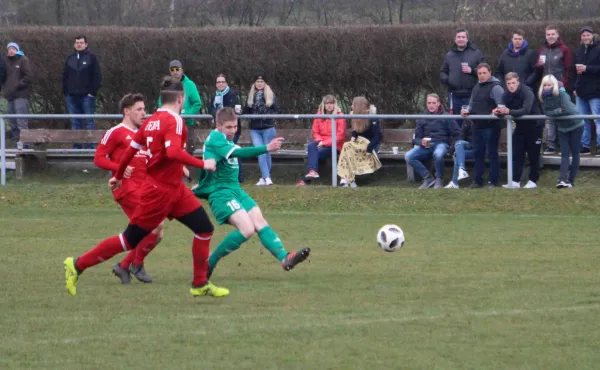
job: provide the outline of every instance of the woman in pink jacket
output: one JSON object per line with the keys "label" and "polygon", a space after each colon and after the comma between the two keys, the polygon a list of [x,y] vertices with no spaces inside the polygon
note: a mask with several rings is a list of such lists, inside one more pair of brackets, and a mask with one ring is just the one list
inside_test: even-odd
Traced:
{"label": "woman in pink jacket", "polygon": [[[319,178],[318,167],[320,160],[331,158],[331,149],[333,144],[332,125],[331,119],[314,119],[312,129],[313,141],[308,144],[307,172],[303,179],[299,180],[297,186],[303,186],[310,182],[310,180]],[[343,114],[337,103],[336,97],[327,94],[323,99],[319,107],[317,114]],[[338,153],[340,152],[344,143],[346,127],[346,123],[344,119],[336,119],[336,138],[335,143]]]}

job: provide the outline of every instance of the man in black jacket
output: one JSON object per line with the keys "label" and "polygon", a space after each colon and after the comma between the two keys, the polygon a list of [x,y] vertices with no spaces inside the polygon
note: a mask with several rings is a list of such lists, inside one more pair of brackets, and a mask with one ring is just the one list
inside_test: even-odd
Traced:
{"label": "man in black jacket", "polygon": [[505,75],[510,72],[516,72],[519,77],[519,81],[533,89],[536,89],[536,73],[537,55],[536,51],[529,48],[527,40],[525,40],[525,32],[521,30],[514,30],[512,40],[508,47],[500,54],[496,70],[495,77],[499,79],[504,84]]}
{"label": "man in black jacket", "polygon": [[[96,97],[102,81],[102,76],[99,63],[97,58],[88,48],[87,38],[84,36],[76,36],[74,46],[75,51],[66,60],[63,75],[63,91],[66,100],[67,108],[69,114],[94,114],[96,107]],[[72,119],[72,129],[82,129],[84,128],[82,119]],[[85,118],[85,129],[92,130],[96,127],[93,118]],[[82,144],[74,144],[74,148],[81,149]],[[86,148],[93,149],[93,144],[87,144]]]}
{"label": "man in black jacket", "polygon": [[[479,188],[483,187],[483,177],[485,169],[485,157],[487,152],[490,163],[489,186],[497,186],[499,179],[499,160],[498,147],[501,130],[500,122],[497,118],[488,120],[474,120],[473,127],[473,138],[475,169],[475,180],[471,187],[474,188]],[[491,67],[486,63],[482,63],[477,68],[478,77],[479,81],[473,90],[469,105],[465,109],[461,110],[461,114],[466,118],[469,114],[482,115],[491,115],[493,110],[502,102],[502,96],[504,92],[502,88],[499,80],[491,75]]]}
{"label": "man in black jacket", "polygon": [[[8,114],[29,114],[29,102],[33,80],[33,74],[30,62],[24,54],[17,43],[12,42],[7,45],[7,56],[3,61],[6,67],[5,81],[3,83],[3,93],[8,102]],[[11,133],[12,139],[16,142],[20,142],[20,130],[28,128],[28,119],[18,118],[20,119],[10,119]]]}
{"label": "man in black jacket", "polygon": [[[477,75],[476,68],[479,64],[484,62],[484,56],[481,50],[473,43],[469,39],[469,35],[467,29],[459,29],[456,31],[454,43],[450,51],[446,55],[441,69],[440,76],[442,84],[447,86],[449,94],[449,99],[450,113],[452,114],[460,112],[462,106],[467,106],[473,89],[477,82]],[[458,123],[459,127],[462,123],[461,119]]]}
{"label": "man in black jacket", "polygon": [[[581,46],[576,50],[575,57],[574,94],[576,95],[577,107],[580,114],[587,115],[591,114],[600,115],[600,49],[599,40],[594,39],[592,27],[587,26],[582,28],[580,32]],[[582,139],[582,154],[590,154],[590,148],[592,120],[585,120],[584,132]],[[600,119],[595,119],[597,145],[596,153],[598,153],[600,146]]]}
{"label": "man in black jacket", "polygon": [[[514,72],[510,72],[505,76],[506,84],[506,90],[503,95],[502,100],[505,105],[495,109],[493,113],[497,115],[509,115],[515,118],[516,128],[513,134],[513,171],[512,188],[519,188],[526,153],[529,159],[530,165],[529,181],[523,188],[536,188],[539,177],[540,155],[544,125],[544,120],[525,120],[518,118],[525,115],[541,115],[541,109],[533,91],[527,86],[520,83],[519,76]],[[508,187],[508,185],[503,185],[503,187]]]}
{"label": "man in black jacket", "polygon": [[[415,131],[415,147],[405,154],[406,163],[414,168],[420,175],[423,179],[423,183],[418,189],[426,189],[432,187],[438,189],[443,187],[444,163],[446,153],[452,144],[460,139],[460,131],[456,122],[453,120],[439,118],[428,120],[417,120],[417,125]],[[424,114],[429,115],[441,115],[446,114],[443,109],[439,96],[436,94],[428,94],[426,102],[427,107]],[[435,172],[435,180],[422,162],[432,157],[434,158]]]}

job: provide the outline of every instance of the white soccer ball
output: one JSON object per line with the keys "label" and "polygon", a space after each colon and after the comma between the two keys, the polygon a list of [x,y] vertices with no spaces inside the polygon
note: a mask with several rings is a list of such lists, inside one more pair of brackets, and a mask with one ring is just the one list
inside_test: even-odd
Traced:
{"label": "white soccer ball", "polygon": [[393,252],[399,249],[403,246],[405,241],[405,237],[403,231],[399,226],[395,225],[384,225],[378,232],[377,237],[377,241],[380,247],[384,250],[388,252]]}

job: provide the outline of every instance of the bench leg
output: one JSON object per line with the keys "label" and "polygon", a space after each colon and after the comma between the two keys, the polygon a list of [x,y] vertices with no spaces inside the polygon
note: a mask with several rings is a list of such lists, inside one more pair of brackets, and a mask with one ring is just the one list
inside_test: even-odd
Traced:
{"label": "bench leg", "polygon": [[23,157],[17,156],[15,159],[15,165],[16,179],[21,180],[23,180],[24,176],[24,171],[25,173],[24,166],[24,162],[25,162]]}
{"label": "bench leg", "polygon": [[415,176],[415,172],[413,167],[411,165],[407,164],[407,178],[409,182],[416,182]]}

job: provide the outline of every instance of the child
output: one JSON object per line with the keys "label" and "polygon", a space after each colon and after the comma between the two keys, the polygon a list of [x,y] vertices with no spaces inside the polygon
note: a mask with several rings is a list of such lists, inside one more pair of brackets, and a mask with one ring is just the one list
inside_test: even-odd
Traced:
{"label": "child", "polygon": [[[552,120],[557,127],[559,135],[561,155],[560,174],[560,178],[556,186],[558,188],[572,188],[579,168],[580,158],[581,143],[584,127],[584,121],[580,119],[568,119],[564,120]],[[547,75],[542,80],[538,95],[544,111],[547,116],[554,117],[575,115],[578,114],[577,108],[572,102],[564,87],[557,80],[553,75]],[[569,167],[569,157],[570,153],[573,157],[571,165]]]}

